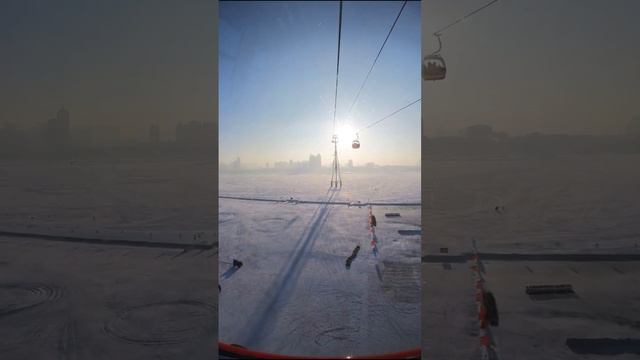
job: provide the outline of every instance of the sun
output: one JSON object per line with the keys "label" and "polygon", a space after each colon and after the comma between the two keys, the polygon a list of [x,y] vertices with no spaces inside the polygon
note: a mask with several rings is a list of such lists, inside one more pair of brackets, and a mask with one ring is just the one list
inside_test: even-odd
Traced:
{"label": "sun", "polygon": [[357,130],[355,128],[348,124],[344,124],[337,128],[336,133],[337,134],[339,143],[348,143],[350,144],[356,137]]}

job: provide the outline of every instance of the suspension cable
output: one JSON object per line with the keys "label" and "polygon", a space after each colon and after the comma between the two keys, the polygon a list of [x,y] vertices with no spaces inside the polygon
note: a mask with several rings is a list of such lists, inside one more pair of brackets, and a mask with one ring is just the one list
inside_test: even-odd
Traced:
{"label": "suspension cable", "polygon": [[394,29],[397,22],[401,14],[407,3],[407,0],[405,0],[396,17],[391,27],[374,60],[367,74],[356,95],[348,111],[348,116],[350,115],[353,108],[355,104],[356,104],[361,92],[365,85],[368,79],[371,74],[374,67],[377,62],[384,47],[391,34]]}
{"label": "suspension cable", "polygon": [[474,10],[460,18],[432,33],[436,36],[440,35],[451,27],[463,21],[481,11],[487,8],[495,3],[499,1],[500,0],[493,0],[488,3]]}
{"label": "suspension cable", "polygon": [[364,127],[358,130],[358,133],[375,125],[389,118],[403,110],[421,101],[421,98],[420,98],[406,105],[386,116],[380,119],[375,121]]}
{"label": "suspension cable", "polygon": [[341,32],[342,16],[342,0],[340,0],[339,5],[339,11],[338,46],[337,57],[336,76],[335,91],[334,104],[333,127],[333,134],[337,133],[336,132],[336,118],[337,106],[338,84],[339,75],[340,53]]}

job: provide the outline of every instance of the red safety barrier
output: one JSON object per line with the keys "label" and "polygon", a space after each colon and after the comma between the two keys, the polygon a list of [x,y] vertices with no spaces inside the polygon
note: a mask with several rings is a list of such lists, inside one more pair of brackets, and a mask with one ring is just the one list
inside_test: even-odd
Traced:
{"label": "red safety barrier", "polygon": [[487,314],[487,310],[485,306],[482,304],[481,303],[478,315],[479,325],[480,328],[482,329],[486,329],[488,324]]}
{"label": "red safety barrier", "polygon": [[337,360],[348,359],[396,359],[417,360],[421,358],[421,350],[416,348],[398,352],[360,356],[354,355],[333,356],[325,357],[320,356],[318,357],[311,356],[289,355],[278,354],[256,351],[235,345],[222,342],[218,342],[219,351],[220,355],[245,359],[317,359]]}
{"label": "red safety barrier", "polygon": [[481,304],[480,307],[478,315],[478,319],[481,320],[486,320],[487,314],[487,310],[485,306]]}
{"label": "red safety barrier", "polygon": [[480,337],[480,342],[481,346],[488,347],[491,345],[491,340],[489,336],[488,336],[485,335]]}
{"label": "red safety barrier", "polygon": [[494,359],[498,359],[497,354],[495,351],[495,344],[488,328],[488,310],[485,303],[484,281],[481,270],[481,262],[476,249],[475,248],[475,241],[474,244],[474,252],[473,259],[475,264],[470,267],[476,277],[476,300],[478,303],[478,313],[479,325],[481,333],[480,339],[480,346],[484,354],[483,358]]}

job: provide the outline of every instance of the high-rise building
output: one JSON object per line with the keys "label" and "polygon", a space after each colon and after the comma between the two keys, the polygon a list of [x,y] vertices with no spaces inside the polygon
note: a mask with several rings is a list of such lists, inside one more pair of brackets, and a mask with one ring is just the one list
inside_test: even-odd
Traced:
{"label": "high-rise building", "polygon": [[149,142],[153,144],[158,144],[159,142],[159,125],[155,124],[151,124],[149,128]]}
{"label": "high-rise building", "polygon": [[241,168],[241,162],[240,157],[237,157],[236,160],[232,161],[231,164],[231,168],[237,170]]}
{"label": "high-rise building", "polygon": [[46,141],[49,145],[56,146],[60,146],[68,144],[70,137],[70,120],[69,111],[62,107],[57,113],[56,117],[48,120],[45,126],[45,137]]}
{"label": "high-rise building", "polygon": [[69,111],[63,106],[57,113],[57,114],[56,118],[59,122],[64,123],[67,125],[68,128],[70,120]]}
{"label": "high-rise building", "polygon": [[319,154],[315,155],[315,156],[312,154],[309,155],[309,167],[312,168],[320,168],[321,166],[321,155]]}

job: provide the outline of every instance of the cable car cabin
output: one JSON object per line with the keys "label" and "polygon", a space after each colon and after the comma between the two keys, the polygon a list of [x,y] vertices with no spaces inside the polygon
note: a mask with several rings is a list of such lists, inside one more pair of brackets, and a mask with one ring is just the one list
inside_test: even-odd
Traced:
{"label": "cable car cabin", "polygon": [[356,137],[352,142],[352,148],[354,149],[358,149],[360,148],[359,135],[360,134],[356,133]]}
{"label": "cable car cabin", "polygon": [[433,54],[424,58],[424,61],[422,67],[422,78],[427,81],[434,80],[432,81],[444,79],[446,75],[446,65],[443,58],[439,55]]}

